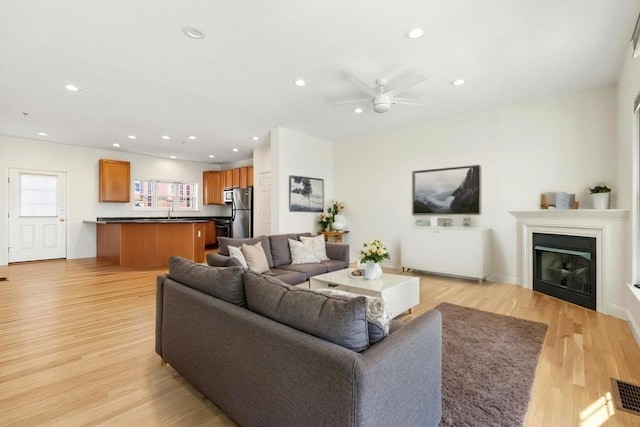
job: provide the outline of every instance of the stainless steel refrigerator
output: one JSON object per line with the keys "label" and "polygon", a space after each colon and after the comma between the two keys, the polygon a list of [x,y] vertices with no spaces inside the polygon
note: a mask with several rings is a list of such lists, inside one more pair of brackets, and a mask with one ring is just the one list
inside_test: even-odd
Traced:
{"label": "stainless steel refrigerator", "polygon": [[253,187],[246,188],[233,188],[232,207],[232,238],[242,238],[253,237]]}

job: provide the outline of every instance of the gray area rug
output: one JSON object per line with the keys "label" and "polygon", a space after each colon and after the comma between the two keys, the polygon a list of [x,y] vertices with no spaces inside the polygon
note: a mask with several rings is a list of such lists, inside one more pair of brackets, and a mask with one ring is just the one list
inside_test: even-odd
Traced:
{"label": "gray area rug", "polygon": [[442,374],[443,414],[440,426],[503,426],[507,427],[522,426],[527,410],[538,360],[548,325],[507,316],[499,315],[442,302],[435,309],[441,312],[443,320],[443,370]]}

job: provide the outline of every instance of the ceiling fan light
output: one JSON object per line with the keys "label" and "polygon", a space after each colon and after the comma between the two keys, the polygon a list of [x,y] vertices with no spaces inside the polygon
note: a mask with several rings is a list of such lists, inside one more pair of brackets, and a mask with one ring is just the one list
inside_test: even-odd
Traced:
{"label": "ceiling fan light", "polygon": [[376,95],[373,99],[373,110],[378,113],[385,113],[389,111],[390,110],[391,100],[389,96],[383,95]]}

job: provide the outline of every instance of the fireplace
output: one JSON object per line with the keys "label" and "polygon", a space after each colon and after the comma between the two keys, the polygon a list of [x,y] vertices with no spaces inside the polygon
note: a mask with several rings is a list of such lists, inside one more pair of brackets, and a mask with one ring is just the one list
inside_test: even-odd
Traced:
{"label": "fireplace", "polygon": [[596,310],[596,239],[592,237],[554,234],[533,233],[533,290],[538,291],[593,310]]}

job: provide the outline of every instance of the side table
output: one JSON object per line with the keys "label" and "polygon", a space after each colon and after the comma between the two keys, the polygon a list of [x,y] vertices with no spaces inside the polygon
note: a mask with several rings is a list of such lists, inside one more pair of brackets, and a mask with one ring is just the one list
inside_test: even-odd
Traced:
{"label": "side table", "polygon": [[349,231],[321,231],[317,233],[323,235],[324,235],[325,241],[329,242],[342,243],[343,235],[349,233]]}

